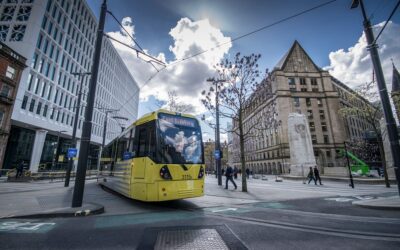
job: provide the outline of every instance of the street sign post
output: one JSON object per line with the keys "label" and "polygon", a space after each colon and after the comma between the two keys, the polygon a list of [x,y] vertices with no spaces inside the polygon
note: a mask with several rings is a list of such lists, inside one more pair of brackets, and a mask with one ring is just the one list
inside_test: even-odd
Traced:
{"label": "street sign post", "polygon": [[67,157],[70,158],[75,157],[77,154],[77,148],[69,148],[67,153]]}
{"label": "street sign post", "polygon": [[215,150],[214,153],[214,155],[217,160],[221,159],[221,154],[219,150]]}

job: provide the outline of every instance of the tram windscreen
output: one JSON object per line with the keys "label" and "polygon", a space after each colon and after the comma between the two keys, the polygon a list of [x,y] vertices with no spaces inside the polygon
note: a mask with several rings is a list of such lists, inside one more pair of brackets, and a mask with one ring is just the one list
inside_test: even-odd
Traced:
{"label": "tram windscreen", "polygon": [[201,130],[197,120],[192,118],[160,113],[158,116],[158,126],[160,139],[160,143],[161,151],[160,149],[162,163],[169,164],[203,164]]}

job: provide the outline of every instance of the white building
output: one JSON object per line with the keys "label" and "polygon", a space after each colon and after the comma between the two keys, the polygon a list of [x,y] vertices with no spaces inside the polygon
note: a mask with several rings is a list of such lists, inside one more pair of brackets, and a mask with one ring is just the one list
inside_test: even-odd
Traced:
{"label": "white building", "polygon": [[[3,168],[12,168],[21,160],[28,161],[31,171],[37,171],[39,165],[52,164],[52,160],[67,162],[57,155],[64,155],[70,143],[72,132],[75,109],[77,105],[78,91],[82,80],[70,73],[75,72],[90,72],[92,64],[96,34],[97,22],[93,13],[84,0],[2,0],[0,4],[0,40],[22,55],[27,58],[27,67],[23,73],[18,91],[12,116],[12,128],[7,148],[5,162]],[[129,123],[137,118],[139,93],[139,88],[126,66],[109,40],[104,37],[103,41],[93,120],[91,141],[95,144],[101,144],[105,114],[103,108],[120,109],[115,115],[129,118]],[[90,76],[85,76],[82,81],[84,85],[77,134],[78,140],[81,135]],[[113,114],[109,114],[106,143],[118,135],[122,129],[117,120],[112,118]],[[61,138],[57,146],[58,136]],[[53,153],[57,147],[57,154]]]}

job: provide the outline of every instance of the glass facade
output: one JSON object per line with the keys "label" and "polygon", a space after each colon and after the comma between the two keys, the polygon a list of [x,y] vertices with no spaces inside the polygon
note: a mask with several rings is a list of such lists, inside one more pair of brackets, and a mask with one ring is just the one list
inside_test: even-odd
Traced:
{"label": "glass facade", "polygon": [[23,159],[28,167],[31,157],[35,136],[35,131],[23,128],[12,126],[11,129],[10,136],[8,141],[7,146],[3,167],[3,169],[9,169],[16,168],[18,164]]}

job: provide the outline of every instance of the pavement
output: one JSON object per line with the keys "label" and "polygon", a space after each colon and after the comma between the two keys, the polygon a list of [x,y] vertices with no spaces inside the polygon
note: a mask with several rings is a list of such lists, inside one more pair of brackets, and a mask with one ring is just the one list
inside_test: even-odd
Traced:
{"label": "pavement", "polygon": [[[370,185],[357,185],[355,189],[333,182],[327,182],[322,186],[308,185],[296,180],[285,180],[277,183],[274,175],[263,179],[249,179],[249,193],[241,192],[240,177],[236,180],[238,187],[237,191],[215,188],[215,185],[207,185],[207,183],[217,184],[214,176],[207,176],[205,192],[206,196],[193,199],[186,199],[196,206],[204,206],[204,204],[236,205],[260,202],[273,202],[330,197],[335,196],[339,193],[343,196],[359,197],[355,200],[351,200],[353,205],[373,209],[400,210],[400,199],[393,186],[391,190],[382,186]],[[76,208],[71,208],[73,187],[64,188],[63,182],[36,181],[28,183],[0,182],[0,218],[43,218],[85,216],[104,213],[127,212],[132,208],[122,209],[123,205],[118,200],[132,201],[112,192],[105,192],[97,185],[96,180],[87,180],[83,206]],[[382,194],[371,198],[371,194]],[[349,198],[339,198],[332,199],[342,199],[349,200]],[[361,197],[366,194],[366,198]],[[283,192],[278,191],[287,190]]]}

